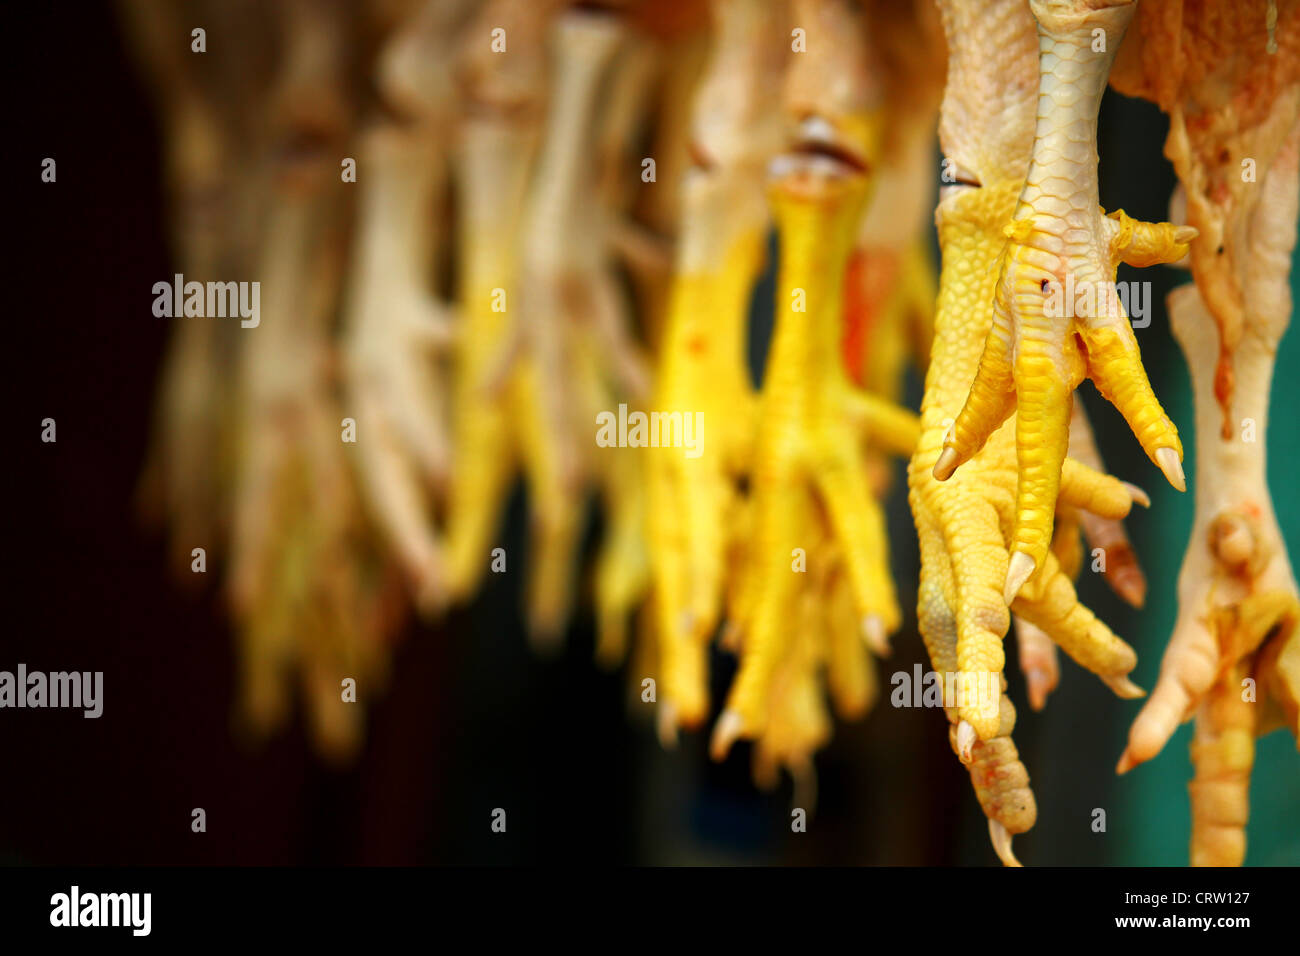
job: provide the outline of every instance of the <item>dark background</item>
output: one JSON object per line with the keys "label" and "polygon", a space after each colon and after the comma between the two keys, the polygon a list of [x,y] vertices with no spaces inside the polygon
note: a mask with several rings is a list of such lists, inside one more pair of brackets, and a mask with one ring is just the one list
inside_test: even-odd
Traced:
{"label": "dark background", "polygon": [[[789,834],[789,781],[773,794],[756,793],[749,781],[747,746],[721,765],[709,763],[700,734],[666,754],[653,738],[650,714],[627,690],[639,675],[601,673],[592,662],[591,621],[579,615],[562,658],[545,662],[529,652],[519,623],[519,574],[491,575],[479,600],[433,627],[411,626],[397,652],[390,689],[371,705],[368,744],[352,770],[329,769],[312,755],[300,722],[262,746],[249,748],[232,737],[233,645],[217,589],[221,564],[210,562],[206,589],[186,593],[165,564],[162,538],[142,528],[134,501],[169,324],[150,315],[151,285],[173,273],[163,233],[158,127],[142,85],[123,52],[111,4],[45,3],[9,22],[18,127],[5,152],[12,209],[9,336],[13,394],[6,408],[6,473],[18,482],[7,498],[6,624],[0,638],[0,669],[104,671],[104,715],[88,721],[77,711],[0,710],[0,863],[242,863],[765,862],[875,864],[994,864],[986,827],[938,712],[890,708],[887,695],[863,723],[837,726],[833,744],[817,757],[820,803],[807,834]],[[1039,799],[1039,823],[1015,844],[1022,861],[1057,864],[1186,863],[1187,729],[1150,765],[1119,781],[1111,772],[1137,704],[1118,701],[1098,682],[1064,659],[1062,681],[1043,716],[1030,713],[1013,663],[1007,671],[1021,715],[1016,737]],[[1173,584],[1190,522],[1191,501],[1163,487],[1117,415],[1085,385],[1085,398],[1109,466],[1152,492],[1155,507],[1129,524],[1152,583],[1147,611],[1129,611],[1087,570],[1080,587],[1085,602],[1139,649],[1138,683],[1151,687],[1173,616]],[[1102,204],[1147,219],[1163,219],[1174,176],[1160,152],[1166,124],[1155,107],[1109,95],[1102,112]],[[1280,733],[1261,743],[1253,797],[1250,862],[1300,863],[1293,809],[1300,804],[1300,761],[1289,738]],[[1138,334],[1156,391],[1188,436],[1191,420],[1185,366],[1167,330],[1162,294],[1179,276],[1164,268],[1143,272],[1155,285],[1152,328]],[[890,504],[890,539],[907,623],[881,678],[926,659],[915,629],[916,546],[901,471]],[[1287,407],[1276,403],[1270,446],[1275,477],[1297,460],[1297,440]],[[770,277],[755,292],[755,366],[760,367],[772,302]],[[522,548],[525,503],[516,495],[502,544]],[[1295,497],[1283,491],[1276,502],[1289,537],[1296,541]],[[57,419],[58,443],[41,444],[39,421]],[[57,159],[58,183],[40,183],[40,160]],[[508,810],[508,834],[489,832],[494,807]],[[1094,807],[1108,809],[1110,832],[1091,832]],[[194,807],[207,810],[207,833],[189,829]],[[717,689],[731,677],[731,660],[717,655]],[[1282,365],[1300,368],[1293,332]],[[1278,375],[1292,403],[1298,387],[1284,371]]]}

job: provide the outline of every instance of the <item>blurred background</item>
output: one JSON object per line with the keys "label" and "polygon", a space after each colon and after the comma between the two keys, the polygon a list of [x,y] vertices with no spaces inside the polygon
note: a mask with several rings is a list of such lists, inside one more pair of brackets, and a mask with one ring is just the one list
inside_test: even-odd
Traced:
{"label": "blurred background", "polygon": [[[21,121],[9,157],[17,214],[12,359],[10,541],[2,667],[104,671],[104,715],[87,721],[76,711],[4,711],[0,724],[6,783],[0,790],[0,861],[10,864],[347,864],[528,863],[992,865],[996,862],[966,773],[951,754],[941,713],[888,707],[887,691],[864,721],[836,724],[832,744],[816,756],[820,799],[806,834],[789,832],[790,782],[769,794],[754,789],[743,743],[720,765],[708,760],[705,733],[684,734],[676,752],[660,748],[649,709],[629,694],[635,663],[611,673],[596,667],[591,612],[580,602],[560,655],[547,659],[529,650],[518,574],[488,575],[481,594],[431,627],[407,618],[395,640],[389,687],[368,704],[365,744],[348,767],[316,757],[299,707],[284,730],[254,744],[235,732],[233,712],[238,674],[231,620],[213,574],[197,589],[178,588],[161,534],[145,529],[135,505],[171,322],[150,315],[152,283],[179,271],[168,244],[160,122],[111,4],[41,4],[9,32],[25,82],[13,88]],[[1066,658],[1060,686],[1041,715],[1023,707],[1015,736],[1038,798],[1039,822],[1016,846],[1026,865],[1186,865],[1190,728],[1184,727],[1158,759],[1121,779],[1112,772],[1138,703],[1120,700]],[[1086,384],[1081,391],[1109,469],[1151,491],[1152,509],[1136,511],[1127,524],[1150,584],[1145,610],[1133,611],[1085,569],[1080,597],[1138,650],[1137,684],[1151,688],[1175,613],[1175,580],[1191,519],[1192,500],[1160,483],[1116,412]],[[1161,153],[1167,123],[1156,106],[1110,94],[1102,106],[1100,143],[1102,204],[1147,220],[1163,220],[1175,177]],[[1300,757],[1285,731],[1259,741],[1248,834],[1248,865],[1300,865]],[[1300,435],[1289,410],[1300,403],[1300,338],[1292,327],[1279,357],[1268,446],[1275,507],[1296,563],[1300,502],[1293,490]],[[1155,390],[1179,426],[1192,422],[1188,374],[1162,308],[1164,293],[1183,276],[1164,267],[1143,272],[1154,285],[1151,327],[1138,335]],[[916,546],[901,463],[887,504],[895,577],[907,619],[881,676],[927,662],[915,625]],[[754,291],[751,360],[757,378],[771,325],[775,244],[768,274]],[[510,554],[524,553],[526,501],[514,490],[501,542]],[[714,699],[719,701],[735,667],[730,655],[714,652]],[[58,185],[41,184],[37,168],[44,156],[58,157]],[[58,444],[39,444],[36,424],[48,416],[58,421]],[[489,815],[498,806],[508,812],[508,834],[492,834]],[[602,531],[593,508],[582,546],[589,554]],[[206,809],[207,833],[190,832],[191,809]],[[1009,663],[1010,697],[1024,701],[1023,681]],[[1107,832],[1091,830],[1094,807],[1107,810]],[[906,403],[917,408],[921,384],[910,377]]]}

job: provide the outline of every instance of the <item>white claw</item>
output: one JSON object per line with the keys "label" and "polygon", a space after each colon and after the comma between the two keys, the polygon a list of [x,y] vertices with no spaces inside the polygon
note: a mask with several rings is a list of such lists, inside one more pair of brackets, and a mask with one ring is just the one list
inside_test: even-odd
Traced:
{"label": "white claw", "polygon": [[888,657],[891,651],[883,618],[875,614],[869,614],[862,619],[861,630],[863,638],[876,656],[881,657]]}
{"label": "white claw", "polygon": [[972,750],[977,738],[975,730],[969,722],[962,720],[958,726],[957,737],[959,758],[963,764],[970,764],[972,757]]}
{"label": "white claw", "polygon": [[1032,556],[1022,551],[1016,551],[1011,557],[1004,589],[1004,600],[1009,607],[1025,583],[1034,574],[1036,563]]}
{"label": "white claw", "polygon": [[1181,462],[1175,449],[1167,446],[1156,449],[1155,456],[1158,465],[1171,485],[1181,492],[1186,492],[1186,484],[1184,471]]}
{"label": "white claw", "polygon": [[953,447],[945,447],[942,451],[933,468],[932,473],[937,480],[944,481],[948,479],[956,469],[958,454]]}
{"label": "white claw", "polygon": [[995,852],[1004,865],[1008,867],[1022,867],[1012,851],[1012,836],[1001,823],[993,819],[989,819],[989,826],[990,837]]}
{"label": "white claw", "polygon": [[710,742],[710,753],[713,760],[720,761],[725,759],[733,744],[740,736],[744,728],[743,720],[740,714],[731,710],[725,710],[719,717]]}
{"label": "white claw", "polygon": [[1145,696],[1145,691],[1125,675],[1111,675],[1102,678],[1103,682],[1120,698],[1129,699],[1137,699]]}
{"label": "white claw", "polygon": [[1024,669],[1024,675],[1028,688],[1028,695],[1032,710],[1041,711],[1045,708],[1051,685],[1051,676],[1045,668],[1039,667],[1032,667]]}
{"label": "white claw", "polygon": [[1136,485],[1126,481],[1121,482],[1129,493],[1134,502],[1145,508],[1150,508],[1151,504],[1151,500],[1149,496],[1143,489]]}

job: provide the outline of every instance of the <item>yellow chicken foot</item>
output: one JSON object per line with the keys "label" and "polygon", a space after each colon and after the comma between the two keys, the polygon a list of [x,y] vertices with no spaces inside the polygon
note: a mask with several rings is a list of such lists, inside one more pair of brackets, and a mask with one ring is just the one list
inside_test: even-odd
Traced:
{"label": "yellow chicken foot", "polygon": [[791,652],[787,624],[802,591],[799,561],[827,560],[828,549],[813,550],[819,522],[826,522],[843,558],[861,636],[880,647],[884,636],[898,627],[900,617],[890,577],[882,512],[869,492],[861,449],[864,432],[877,440],[888,430],[887,446],[907,448],[916,437],[910,417],[874,418],[868,428],[852,413],[860,398],[851,387],[840,351],[843,277],[870,181],[848,164],[814,150],[781,157],[774,164],[774,181],[770,193],[781,240],[777,325],[764,377],[753,472],[754,524],[745,555],[753,571],[737,622],[743,644],[740,668],[710,746],[716,759],[724,755],[737,737],[761,737],[768,726],[770,693]]}
{"label": "yellow chicken foot", "polygon": [[[944,0],[939,4],[950,58],[940,120],[940,140],[955,182],[941,187],[936,217],[942,260],[933,345],[922,404],[922,438],[908,468],[909,498],[920,541],[922,570],[918,600],[918,622],[934,670],[955,683],[956,698],[945,701],[954,746],[964,763],[980,766],[971,779],[991,824],[1000,858],[1010,861],[1010,836],[1030,829],[1037,815],[1034,800],[1011,738],[1015,716],[1001,690],[1005,659],[1002,642],[1011,620],[1003,592],[1014,534],[1018,478],[1015,414],[947,481],[937,481],[933,469],[976,372],[990,328],[1004,227],[1013,217],[1033,145],[1037,49],[1033,17],[1020,1]],[[1043,631],[1068,654],[1126,696],[1137,691],[1125,678],[1137,661],[1134,652],[1080,604],[1057,555],[1049,547],[1041,576],[1013,600],[1010,610]],[[1134,500],[1129,487],[1067,458],[1062,473],[1060,504],[1115,519],[1125,516]],[[989,782],[1008,781],[1007,795],[992,800]],[[1001,51],[996,64],[985,53],[992,47]]]}
{"label": "yellow chicken foot", "polygon": [[749,470],[755,404],[745,358],[750,290],[762,269],[768,214],[763,192],[764,167],[780,144],[780,112],[770,108],[780,91],[780,46],[762,0],[719,0],[711,5],[714,27],[713,49],[692,110],[694,165],[684,176],[681,194],[681,227],[652,404],[657,411],[697,416],[704,426],[699,455],[689,458],[679,449],[660,449],[651,454],[648,480],[650,549],[661,683],[660,736],[667,739],[678,725],[697,728],[708,715],[706,651],[718,621],[723,595],[727,529],[735,526],[736,480]]}
{"label": "yellow chicken foot", "polygon": [[[936,478],[946,481],[1015,410],[1019,478],[1016,496],[1014,541],[1003,594],[1009,605],[1032,575],[1045,568],[1068,443],[1072,391],[1087,376],[1126,418],[1147,454],[1176,488],[1185,489],[1177,431],[1153,395],[1140,359],[1137,343],[1113,282],[1119,262],[1142,266],[1175,261],[1184,256],[1197,231],[1191,227],[1136,222],[1119,210],[1107,218],[1097,202],[1096,119],[1110,64],[1133,11],[1133,4],[1094,9],[1086,2],[1031,2],[1038,25],[1040,56],[1037,127],[1028,175],[1011,223],[1006,226],[990,331],[971,390],[933,467]],[[1105,51],[1094,51],[1094,29],[1108,37]]]}
{"label": "yellow chicken foot", "polygon": [[499,383],[501,357],[512,331],[509,310],[517,306],[517,235],[540,132],[542,58],[546,5],[497,0],[484,6],[466,31],[484,38],[500,26],[510,39],[506,55],[491,54],[486,41],[472,45],[473,54],[462,67],[464,113],[454,159],[460,189],[458,303],[459,322],[453,388],[452,446],[455,461],[449,495],[447,530],[447,572],[453,601],[467,601],[477,590],[492,561],[491,546],[508,489],[521,459],[515,441],[510,396]]}
{"label": "yellow chicken foot", "polygon": [[[571,602],[584,493],[592,479],[595,423],[599,412],[616,409],[615,391],[625,398],[643,388],[640,363],[628,336],[626,312],[605,271],[604,225],[583,193],[597,172],[587,144],[595,128],[597,100],[601,84],[624,37],[624,24],[611,16],[573,12],[560,15],[552,26],[553,90],[537,166],[521,218],[518,304],[512,315],[513,334],[520,340],[508,388],[517,418],[517,435],[530,496],[530,558],[527,607],[530,638],[541,647],[553,646],[562,634]],[[603,449],[615,457],[624,449]]]}

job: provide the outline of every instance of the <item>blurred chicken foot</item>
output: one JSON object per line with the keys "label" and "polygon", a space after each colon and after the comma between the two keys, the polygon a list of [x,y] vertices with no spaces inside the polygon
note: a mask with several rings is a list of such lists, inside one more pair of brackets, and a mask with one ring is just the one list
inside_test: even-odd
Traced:
{"label": "blurred chicken foot", "polygon": [[380,109],[360,139],[360,204],[345,318],[343,346],[348,395],[368,433],[355,448],[367,504],[403,566],[419,607],[428,613],[440,609],[449,600],[445,561],[433,518],[430,496],[444,493],[451,473],[445,374],[439,362],[455,333],[450,306],[435,295],[431,279],[439,242],[456,92],[450,68],[451,16],[458,4],[421,3],[413,16],[398,27],[379,55],[378,80],[385,102],[401,120]]}
{"label": "blurred chicken foot", "polygon": [[650,456],[648,536],[651,556],[662,699],[659,706],[661,738],[676,730],[676,724],[697,728],[708,714],[707,648],[718,622],[726,583],[726,551],[740,497],[736,482],[749,471],[756,405],[745,356],[750,292],[762,269],[769,214],[763,191],[766,163],[781,146],[782,117],[771,105],[780,94],[782,46],[763,0],[716,0],[711,5],[713,33],[709,59],[692,107],[690,151],[694,161],[682,179],[679,232],[653,399],[655,409],[701,413],[709,435],[701,455],[692,459],[671,448]]}
{"label": "blurred chicken foot", "polygon": [[[467,601],[478,588],[492,561],[490,550],[509,488],[520,462],[512,403],[501,387],[501,362],[512,334],[509,310],[517,305],[518,235],[522,209],[534,166],[544,100],[546,14],[555,4],[497,0],[484,5],[465,30],[466,51],[458,65],[461,94],[460,127],[453,164],[459,190],[457,295],[460,330],[457,335],[453,381],[452,446],[456,467],[452,470],[447,525],[447,564],[452,600]],[[506,53],[491,52],[493,29],[506,30]]]}
{"label": "blurred chicken foot", "polygon": [[1232,404],[1241,426],[1226,440],[1220,432],[1214,370],[1219,347],[1219,329],[1195,286],[1182,286],[1168,296],[1172,327],[1187,356],[1194,389],[1197,435],[1195,520],[1179,581],[1179,617],[1163,661],[1157,687],[1134,723],[1120,767],[1123,771],[1156,755],[1181,722],[1190,717],[1223,668],[1232,664],[1240,652],[1220,647],[1210,623],[1213,612],[1272,591],[1296,596],[1297,588],[1266,485],[1266,447],[1268,400],[1278,342],[1290,316],[1289,266],[1296,235],[1298,134],[1261,183],[1271,198],[1256,207],[1251,227],[1251,281],[1246,284],[1246,326],[1232,357],[1236,387]]}

